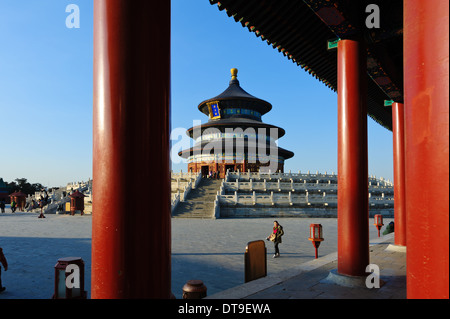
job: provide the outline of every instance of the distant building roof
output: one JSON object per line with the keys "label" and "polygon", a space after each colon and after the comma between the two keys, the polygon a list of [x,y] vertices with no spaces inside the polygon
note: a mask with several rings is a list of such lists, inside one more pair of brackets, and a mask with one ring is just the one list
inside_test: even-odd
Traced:
{"label": "distant building roof", "polygon": [[16,191],[18,192],[15,192],[9,195],[11,197],[26,197],[28,196],[24,193],[20,191]]}
{"label": "distant building roof", "polygon": [[77,190],[68,196],[71,198],[75,198],[86,197],[85,195]]}

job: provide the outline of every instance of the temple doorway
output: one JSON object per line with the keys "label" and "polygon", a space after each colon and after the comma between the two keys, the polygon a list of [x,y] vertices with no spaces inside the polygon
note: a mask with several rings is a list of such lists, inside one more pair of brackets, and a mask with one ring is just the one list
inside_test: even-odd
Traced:
{"label": "temple doorway", "polygon": [[209,166],[205,165],[206,166],[202,166],[201,169],[201,173],[203,178],[207,178],[209,174]]}

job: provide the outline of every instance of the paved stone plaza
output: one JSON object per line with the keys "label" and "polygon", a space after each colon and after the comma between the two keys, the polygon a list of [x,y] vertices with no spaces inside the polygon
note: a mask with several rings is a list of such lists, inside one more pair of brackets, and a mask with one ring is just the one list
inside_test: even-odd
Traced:
{"label": "paved stone plaza", "polygon": [[[91,224],[92,216],[47,215],[46,219],[38,219],[38,214],[18,212],[12,215],[8,208],[5,214],[0,214],[0,245],[3,249],[9,265],[8,271],[2,270],[2,280],[6,290],[0,294],[0,299],[47,299],[52,297],[54,284],[54,266],[59,258],[73,256],[82,257],[85,262],[86,279],[85,286],[90,298]],[[190,279],[202,279],[208,289],[208,296],[244,283],[244,255],[246,244],[250,241],[263,239],[270,234],[274,218],[256,218],[254,219],[220,219],[216,220],[196,219],[172,219],[172,291],[177,298],[181,298],[183,285]],[[319,248],[319,257],[327,255],[337,250],[337,220],[333,218],[278,218],[279,223],[284,227],[285,235],[280,246],[281,258],[272,259],[274,245],[266,240],[268,275],[277,274],[314,259],[314,248],[308,239],[310,223],[322,223],[325,240]],[[371,218],[369,223],[370,239],[377,238],[377,233]],[[385,225],[391,220],[386,218]]]}

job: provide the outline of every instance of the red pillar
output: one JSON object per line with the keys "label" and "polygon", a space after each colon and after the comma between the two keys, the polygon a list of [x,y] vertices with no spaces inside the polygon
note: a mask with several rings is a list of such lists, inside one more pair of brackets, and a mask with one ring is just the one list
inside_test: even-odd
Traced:
{"label": "red pillar", "polygon": [[355,40],[341,40],[338,44],[338,273],[345,275],[358,276],[365,276],[365,270],[369,262],[368,195],[367,123],[367,88],[366,55],[364,42]]}
{"label": "red pillar", "polygon": [[94,0],[94,82],[93,143],[93,195],[92,246],[92,276],[91,280],[92,298],[169,298],[171,294],[171,233],[169,143],[170,108],[170,1],[126,0]]}
{"label": "red pillar", "polygon": [[393,143],[394,183],[394,212],[395,234],[395,245],[406,246],[406,211],[405,188],[405,156],[404,133],[404,107],[403,103],[395,103],[392,104]]}
{"label": "red pillar", "polygon": [[449,1],[445,0],[426,1],[418,0],[404,0],[404,81],[405,103],[406,191],[407,228],[407,298],[449,298],[449,53],[448,49],[449,37]]}

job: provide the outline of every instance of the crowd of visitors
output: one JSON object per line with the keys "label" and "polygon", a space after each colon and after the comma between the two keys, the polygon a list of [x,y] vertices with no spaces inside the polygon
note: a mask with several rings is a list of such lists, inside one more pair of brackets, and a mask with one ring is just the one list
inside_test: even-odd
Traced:
{"label": "crowd of visitors", "polygon": [[218,171],[214,172],[213,171],[209,171],[209,172],[208,176],[202,176],[205,177],[212,179],[219,179],[219,173]]}
{"label": "crowd of visitors", "polygon": [[[43,215],[44,207],[47,205],[51,203],[51,201],[46,190],[43,190],[43,195],[39,196],[38,200],[33,198],[32,199],[26,202],[24,207],[28,213],[29,212],[33,210],[33,209],[40,208],[40,213],[39,218],[45,218],[44,213]],[[22,208],[18,206],[18,204],[13,197],[10,204],[11,212],[15,213],[19,207],[20,210]],[[0,200],[0,209],[1,213],[5,213],[6,202],[4,198],[3,198],[1,199]]]}

